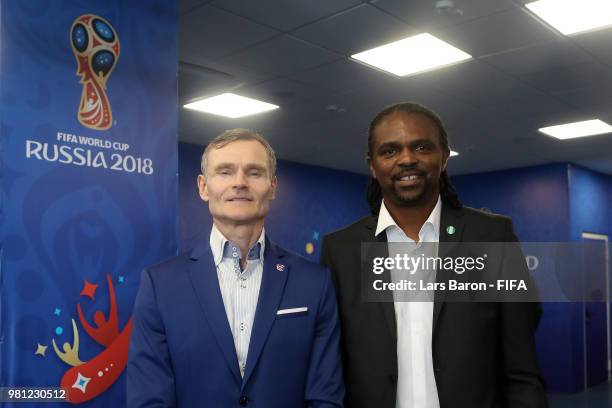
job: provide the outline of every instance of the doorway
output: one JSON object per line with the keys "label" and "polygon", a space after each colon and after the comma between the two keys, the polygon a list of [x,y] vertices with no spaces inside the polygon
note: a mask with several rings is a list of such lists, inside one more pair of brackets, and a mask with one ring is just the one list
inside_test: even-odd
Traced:
{"label": "doorway", "polygon": [[585,266],[584,275],[587,291],[583,305],[584,364],[584,385],[585,389],[611,380],[610,319],[610,289],[608,235],[589,233],[583,233],[584,251]]}

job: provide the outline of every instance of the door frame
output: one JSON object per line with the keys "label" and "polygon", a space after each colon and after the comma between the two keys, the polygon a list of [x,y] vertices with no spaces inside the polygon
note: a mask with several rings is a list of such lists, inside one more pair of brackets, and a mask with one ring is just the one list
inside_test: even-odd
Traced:
{"label": "door frame", "polygon": [[[609,239],[608,235],[588,232],[583,232],[581,236],[583,239],[604,241],[605,245],[605,286],[606,322],[607,369],[608,379],[608,383],[612,382],[612,365],[611,334],[610,297],[610,270],[609,247]],[[586,391],[588,382],[587,373],[587,345],[586,338],[587,334],[586,325],[586,321],[584,318],[586,310],[586,301],[583,301],[583,349],[584,371],[584,387]]]}

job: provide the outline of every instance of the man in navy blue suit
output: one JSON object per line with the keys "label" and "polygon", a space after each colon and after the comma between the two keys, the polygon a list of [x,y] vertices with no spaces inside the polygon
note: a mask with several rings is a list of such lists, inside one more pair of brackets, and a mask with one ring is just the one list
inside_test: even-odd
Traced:
{"label": "man in navy blue suit", "polygon": [[228,407],[249,406],[265,408],[341,407],[344,395],[339,348],[340,331],[334,289],[328,271],[286,251],[270,241],[265,233],[264,220],[277,188],[275,155],[268,142],[255,132],[243,129],[233,129],[222,133],[207,146],[202,157],[202,174],[197,177],[200,196],[207,203],[214,222],[209,239],[191,251],[147,269],[143,272],[133,314],[133,329],[127,374],[128,407]]}

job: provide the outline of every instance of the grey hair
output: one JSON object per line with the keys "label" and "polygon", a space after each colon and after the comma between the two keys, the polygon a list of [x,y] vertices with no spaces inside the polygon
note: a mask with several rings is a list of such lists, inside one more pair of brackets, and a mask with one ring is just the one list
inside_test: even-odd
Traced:
{"label": "grey hair", "polygon": [[270,171],[270,178],[275,177],[277,163],[275,153],[270,144],[258,133],[252,130],[240,128],[226,130],[212,140],[205,148],[201,158],[201,172],[204,177],[206,177],[206,171],[208,160],[208,154],[213,149],[219,149],[233,142],[240,141],[248,141],[253,140],[258,142],[265,148],[268,158],[268,164]]}

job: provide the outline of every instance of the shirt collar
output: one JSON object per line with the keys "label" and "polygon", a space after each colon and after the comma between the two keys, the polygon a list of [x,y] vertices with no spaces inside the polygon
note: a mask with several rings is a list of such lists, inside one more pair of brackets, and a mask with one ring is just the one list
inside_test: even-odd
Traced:
{"label": "shirt collar", "polygon": [[[423,241],[423,237],[428,229],[432,232],[434,236],[438,236],[440,227],[441,209],[442,206],[440,196],[439,196],[435,206],[419,232],[419,241]],[[382,232],[386,230],[390,227],[394,227],[401,230],[387,209],[383,200],[381,204],[375,236],[377,236]]]}
{"label": "shirt collar", "polygon": [[[239,246],[225,238],[215,225],[213,223],[210,236],[210,246],[212,251],[215,264],[217,267],[221,262],[226,254],[231,258],[234,252],[233,248],[235,248],[238,258],[242,257]],[[262,262],[265,246],[265,228],[263,228],[260,236],[254,245],[250,248],[248,258],[249,260],[258,259]],[[259,253],[255,253],[256,250]]]}

